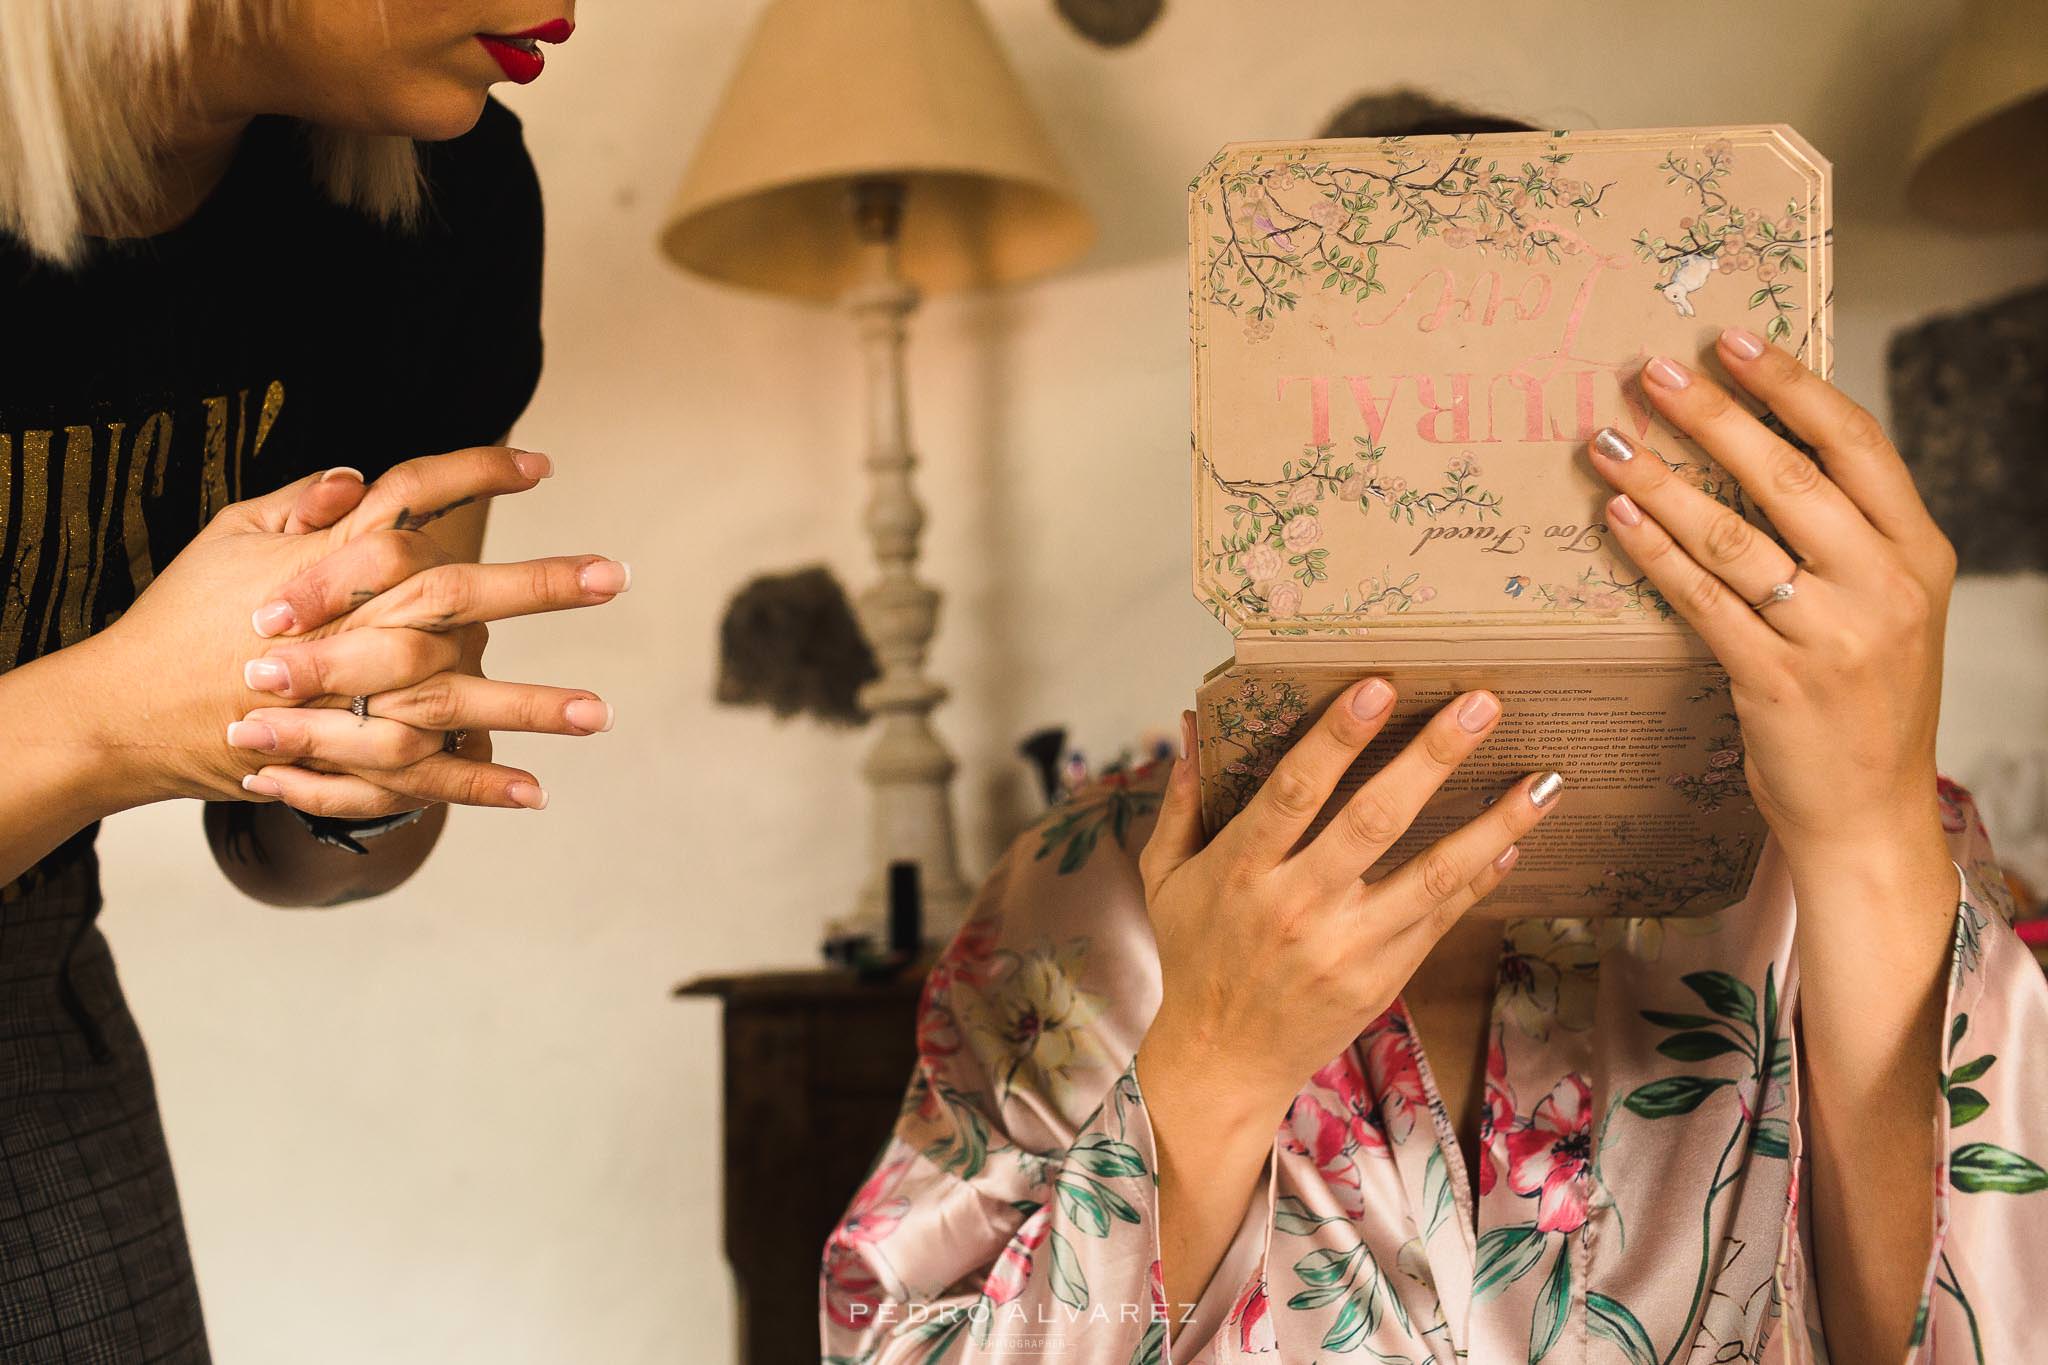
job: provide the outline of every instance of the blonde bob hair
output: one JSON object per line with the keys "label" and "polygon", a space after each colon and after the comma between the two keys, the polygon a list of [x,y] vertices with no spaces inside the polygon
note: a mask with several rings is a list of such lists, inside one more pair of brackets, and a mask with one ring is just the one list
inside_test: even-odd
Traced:
{"label": "blonde bob hair", "polygon": [[[202,17],[223,33],[253,32],[287,21],[293,0],[0,0],[0,229],[16,236],[39,257],[64,264],[79,260],[87,224],[105,230],[148,221],[163,199],[157,167],[187,84],[176,77]],[[329,197],[387,221],[408,222],[417,214],[421,191],[416,148],[408,137],[341,132],[309,125],[307,131],[315,174]]]}

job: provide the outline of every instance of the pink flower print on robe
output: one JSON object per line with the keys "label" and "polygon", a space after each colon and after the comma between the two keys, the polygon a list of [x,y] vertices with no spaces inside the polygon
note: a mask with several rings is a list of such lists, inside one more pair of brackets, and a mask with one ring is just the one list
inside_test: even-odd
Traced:
{"label": "pink flower print on robe", "polygon": [[1392,1136],[1405,1139],[1419,1114],[1426,1113],[1428,1105],[1410,1021],[1406,1011],[1397,1006],[1383,1013],[1366,1031],[1360,1041],[1373,1091],[1381,1096],[1381,1112]]}
{"label": "pink flower print on robe", "polygon": [[862,1250],[894,1233],[911,1201],[892,1192],[910,1161],[900,1158],[879,1166],[857,1192],[844,1219],[831,1233],[825,1249],[823,1273],[823,1307],[830,1320],[844,1327],[858,1327],[882,1304],[884,1292],[880,1279],[862,1258]]}
{"label": "pink flower print on robe", "polygon": [[1584,1079],[1575,1074],[1565,1076],[1535,1108],[1527,1125],[1506,1135],[1509,1186],[1519,1195],[1538,1197],[1536,1225],[1540,1231],[1572,1233],[1587,1221],[1592,1151],[1590,1090]]}
{"label": "pink flower print on robe", "polygon": [[1237,1350],[1243,1355],[1262,1355],[1276,1352],[1278,1347],[1270,1314],[1270,1302],[1267,1287],[1263,1279],[1256,1279],[1247,1284],[1233,1308],[1229,1320]]}
{"label": "pink flower print on robe", "polygon": [[1364,1213],[1363,1179],[1357,1163],[1360,1156],[1384,1159],[1389,1155],[1386,1138],[1381,1132],[1363,1079],[1347,1053],[1322,1067],[1293,1103],[1279,1137],[1282,1148],[1313,1159],[1331,1194],[1346,1212],[1354,1217]]}
{"label": "pink flower print on robe", "polygon": [[1027,1219],[998,1257],[996,1264],[984,1285],[984,1295],[991,1303],[999,1305],[1014,1301],[1029,1280],[1033,1258],[1051,1229],[1051,1206],[1043,1206]]}
{"label": "pink flower print on robe", "polygon": [[[1174,1339],[1156,1319],[1161,1251],[1158,1149],[1133,1055],[1159,1008],[1162,981],[1138,863],[1156,804],[1066,861],[1039,853],[1072,804],[1011,844],[921,1005],[926,1041],[895,1133],[826,1249],[820,1307],[823,1356],[871,1365],[1045,1365],[1047,1335],[1060,1336],[1059,1365],[1227,1365],[1231,1362],[1407,1360],[1411,1365],[1522,1361],[1687,1365],[1704,1360],[1817,1365],[1824,1340],[1801,1191],[1825,1156],[1809,1143],[1796,1048],[1801,1002],[1796,903],[1785,860],[1767,844],[1746,900],[1715,917],[1605,925],[1512,920],[1494,995],[1478,1170],[1491,1194],[1470,1202],[1455,1193],[1456,1150],[1442,1143],[1428,1065],[1398,1001],[1301,1085],[1231,1244]],[[1933,1093],[1940,1144],[1924,1187],[1871,1192],[1927,1226],[1928,1250],[1912,1365],[1999,1365],[2036,1359],[2024,1252],[2048,1244],[2048,1068],[2048,984],[2010,925],[2011,906],[1982,823],[1965,789],[1942,784],[1958,900],[1938,1073],[1898,1080]],[[1167,779],[1163,764],[1129,784],[1153,798]],[[1732,1050],[1673,1040],[1705,1030],[1729,1039]]]}
{"label": "pink flower print on robe", "polygon": [[1496,1147],[1501,1145],[1515,1122],[1514,1100],[1507,1081],[1505,1055],[1500,1031],[1497,1027],[1492,1033],[1489,1043],[1485,1077],[1484,1104],[1480,1118],[1479,1142],[1480,1168],[1477,1174],[1478,1193],[1483,1196],[1491,1192],[1498,1180],[1498,1165],[1506,1157],[1496,1155]]}

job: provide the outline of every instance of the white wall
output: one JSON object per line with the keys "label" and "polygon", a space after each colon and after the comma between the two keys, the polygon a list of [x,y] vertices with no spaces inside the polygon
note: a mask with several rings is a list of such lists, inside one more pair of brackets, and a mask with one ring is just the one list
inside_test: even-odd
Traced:
{"label": "white wall", "polygon": [[[520,441],[557,457],[559,477],[494,513],[493,558],[589,550],[631,559],[635,589],[605,610],[507,625],[493,639],[494,675],[592,686],[618,705],[618,730],[590,740],[502,738],[550,787],[546,813],[460,813],[431,864],[397,896],[329,913],[281,914],[238,901],[211,868],[193,807],[144,809],[106,831],[107,926],[153,1055],[216,1347],[222,1365],[728,1360],[730,1280],[720,1255],[715,1007],[666,998],[682,976],[810,961],[823,919],[850,902],[861,864],[860,738],[711,707],[715,625],[725,594],[750,573],[825,558],[857,587],[868,573],[857,525],[857,388],[849,338],[831,314],[696,284],[659,262],[651,245],[658,216],[735,58],[758,4],[615,0],[584,5],[579,33],[535,87],[510,92],[541,170],[549,207],[548,370]],[[1227,642],[1186,591],[1183,186],[1222,141],[1306,134],[1353,92],[1406,80],[1554,126],[1788,120],[1837,162],[1839,380],[1862,400],[1882,405],[1881,348],[1896,326],[2048,275],[2048,237],[1954,238],[1907,222],[1894,203],[1907,124],[1952,3],[1659,6],[1441,4],[1172,0],[1160,29],[1134,50],[1105,55],[1068,34],[1045,0],[989,0],[991,11],[1105,229],[1083,269],[999,300],[940,299],[922,317],[912,357],[916,427],[933,514],[927,561],[950,595],[933,668],[956,689],[940,725],[963,758],[959,800],[969,870],[986,868],[1001,830],[1031,799],[1011,746],[1031,726],[1062,722],[1094,753],[1171,719]],[[2037,578],[1963,585],[1957,600],[1941,755],[1958,776],[2005,736],[2048,737],[2048,585]]]}

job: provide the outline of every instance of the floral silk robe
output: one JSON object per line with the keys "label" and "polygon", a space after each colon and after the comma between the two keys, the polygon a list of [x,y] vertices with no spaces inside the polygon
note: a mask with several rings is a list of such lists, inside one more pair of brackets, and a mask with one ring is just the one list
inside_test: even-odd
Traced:
{"label": "floral silk robe", "polygon": [[[828,1361],[1297,1362],[1594,1362],[1624,1365],[1825,1361],[1807,1228],[1793,900],[1789,873],[1771,840],[1744,902],[1701,920],[1518,920],[1507,924],[1492,1013],[1477,1194],[1400,1001],[1299,1090],[1232,1247],[1176,1339],[1168,1343],[1160,1277],[1154,1142],[1133,1057],[1160,998],[1158,964],[1136,864],[1167,775],[1163,763],[1088,788],[1009,848],[929,979],[919,1016],[919,1061],[894,1133],[825,1250],[821,1286],[823,1350]],[[1916,1362],[2009,1364],[2048,1358],[2048,1323],[2025,1295],[2048,1248],[2048,983],[2007,922],[2012,905],[1969,792],[1943,778],[1939,790],[1958,880],[1934,1210]]]}

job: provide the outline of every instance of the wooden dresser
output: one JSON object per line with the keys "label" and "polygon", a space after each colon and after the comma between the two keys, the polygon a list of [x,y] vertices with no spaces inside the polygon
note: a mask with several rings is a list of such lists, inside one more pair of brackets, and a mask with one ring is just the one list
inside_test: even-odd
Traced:
{"label": "wooden dresser", "polygon": [[892,1129],[915,1060],[915,1010],[925,971],[921,965],[894,981],[869,985],[838,969],[703,977],[676,987],[677,997],[711,997],[723,1002],[724,1247],[736,1281],[739,1365],[815,1365],[820,1355],[816,1296],[823,1246]]}

